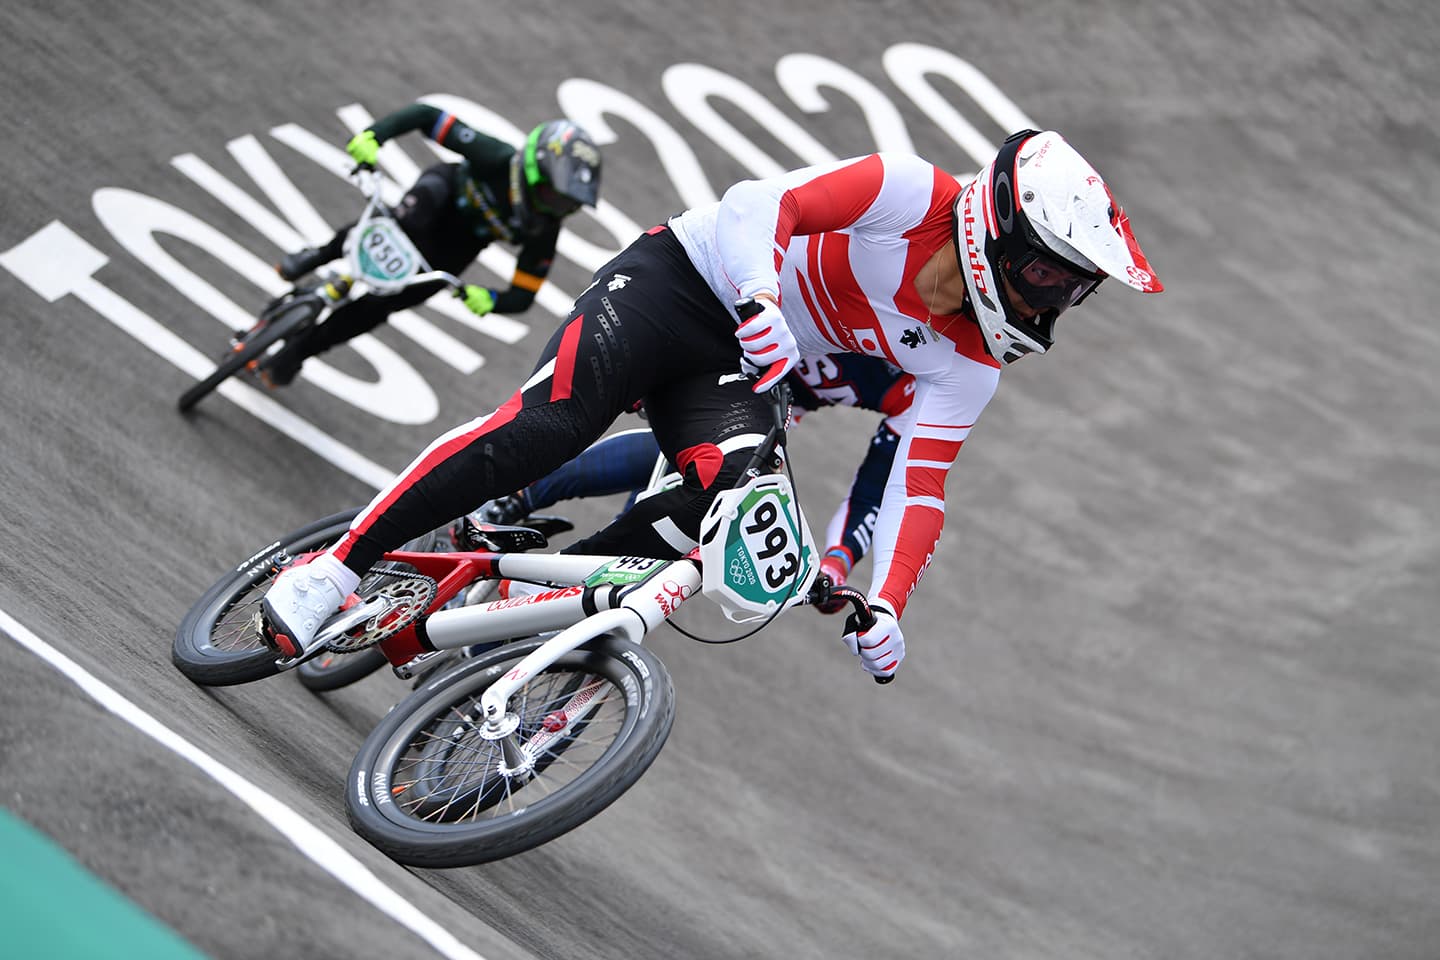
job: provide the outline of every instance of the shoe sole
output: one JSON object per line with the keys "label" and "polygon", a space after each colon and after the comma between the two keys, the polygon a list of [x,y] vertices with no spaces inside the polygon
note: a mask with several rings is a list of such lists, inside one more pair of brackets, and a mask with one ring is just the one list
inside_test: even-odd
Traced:
{"label": "shoe sole", "polygon": [[261,639],[277,653],[287,659],[294,659],[300,655],[300,651],[292,638],[288,634],[277,629],[275,625],[277,621],[267,600],[262,603],[262,618]]}

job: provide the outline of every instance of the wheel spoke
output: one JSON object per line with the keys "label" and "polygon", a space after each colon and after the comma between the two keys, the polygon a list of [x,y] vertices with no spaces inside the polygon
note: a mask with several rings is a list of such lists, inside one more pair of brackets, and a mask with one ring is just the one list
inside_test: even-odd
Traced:
{"label": "wheel spoke", "polygon": [[[617,711],[614,684],[603,677],[570,669],[555,669],[539,675],[517,692],[510,702],[520,721],[513,735],[525,746],[549,735],[544,725],[556,712],[578,702],[583,712],[566,734],[535,749],[534,768],[523,778],[507,776],[500,771],[503,755],[498,743],[481,738],[479,696],[474,694],[444,705],[440,714],[411,734],[395,765],[393,780],[399,785],[394,794],[396,808],[419,821],[430,823],[478,822],[512,814],[527,805],[554,795],[595,763],[616,740],[625,726],[623,698]],[[534,794],[528,802],[520,796]]]}

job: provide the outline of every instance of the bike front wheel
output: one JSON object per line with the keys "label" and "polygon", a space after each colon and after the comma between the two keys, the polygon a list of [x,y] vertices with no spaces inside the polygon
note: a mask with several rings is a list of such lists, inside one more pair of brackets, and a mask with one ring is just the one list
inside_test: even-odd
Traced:
{"label": "bike front wheel", "polygon": [[278,539],[223,576],[189,610],[178,628],[172,647],[172,659],[177,668],[192,681],[204,685],[231,685],[255,681],[278,673],[277,654],[264,645],[257,626],[263,598],[279,569],[301,554],[324,549],[342,538],[358,510],[351,510],[327,517]]}
{"label": "bike front wheel", "polygon": [[[182,393],[177,405],[180,412],[187,412],[222,383],[262,356],[275,343],[298,332],[314,320],[322,308],[320,301],[310,297],[298,297],[284,304],[279,304],[280,312],[245,335],[231,350],[221,357],[212,373]],[[267,310],[276,308],[278,304],[273,303]]]}
{"label": "bike front wheel", "polygon": [[674,692],[667,670],[648,649],[617,638],[602,638],[564,656],[517,691],[507,708],[516,727],[510,738],[531,760],[515,774],[514,751],[507,756],[499,741],[484,736],[480,698],[486,689],[544,641],[536,640],[508,644],[445,673],[397,704],[361,746],[350,773],[346,805],[352,829],[399,863],[422,867],[459,867],[488,862],[529,850],[577,827],[604,809],[635,783],[660,752],[674,720]]}

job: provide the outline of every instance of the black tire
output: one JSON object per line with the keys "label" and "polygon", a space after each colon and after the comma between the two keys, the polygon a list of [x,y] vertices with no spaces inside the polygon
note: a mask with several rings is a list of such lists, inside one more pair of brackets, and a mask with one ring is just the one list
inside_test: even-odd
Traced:
{"label": "black tire", "polygon": [[674,690],[664,665],[645,648],[620,639],[603,638],[565,656],[530,682],[511,703],[519,706],[522,739],[528,738],[584,685],[595,689],[594,712],[537,760],[534,779],[515,788],[494,769],[499,747],[478,736],[478,699],[485,689],[544,641],[538,639],[508,644],[440,675],[396,705],[362,744],[350,771],[345,807],[353,830],[397,862],[418,867],[446,868],[480,864],[529,850],[579,826],[613,802],[641,776],[661,750],[674,720]]}
{"label": "black tire", "polygon": [[[245,338],[237,347],[224,355],[211,374],[184,392],[176,405],[181,412],[187,412],[200,400],[212,392],[224,381],[242,369],[251,361],[262,355],[275,342],[293,334],[302,326],[308,324],[317,316],[323,305],[317,299],[308,296],[296,298],[284,305],[274,319]],[[273,302],[267,309],[273,308],[277,305]]]}
{"label": "black tire", "polygon": [[226,574],[193,605],[182,620],[172,644],[172,659],[177,668],[194,683],[212,686],[242,684],[277,674],[276,654],[264,646],[252,625],[264,594],[277,571],[277,563],[288,562],[286,558],[323,548],[337,541],[346,531],[359,509],[352,509],[323,519],[277,539]]}
{"label": "black tire", "polygon": [[339,653],[328,651],[302,663],[295,670],[296,676],[302,686],[313,692],[324,692],[336,690],[357,682],[388,665],[389,661],[378,646],[368,648],[352,653]]}

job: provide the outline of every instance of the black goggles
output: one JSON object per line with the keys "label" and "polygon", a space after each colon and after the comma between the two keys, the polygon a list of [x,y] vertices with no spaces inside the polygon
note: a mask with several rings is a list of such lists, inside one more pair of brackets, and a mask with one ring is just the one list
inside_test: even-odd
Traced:
{"label": "black goggles", "polygon": [[581,201],[559,192],[550,183],[542,183],[535,186],[534,193],[537,207],[543,212],[559,217],[567,216],[578,210],[582,205]]}
{"label": "black goggles", "polygon": [[1058,313],[1077,303],[1096,288],[1103,278],[1084,271],[1030,248],[1013,261],[1006,260],[1005,275],[1017,294],[1031,307],[1038,311],[1053,310]]}

